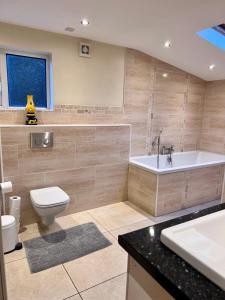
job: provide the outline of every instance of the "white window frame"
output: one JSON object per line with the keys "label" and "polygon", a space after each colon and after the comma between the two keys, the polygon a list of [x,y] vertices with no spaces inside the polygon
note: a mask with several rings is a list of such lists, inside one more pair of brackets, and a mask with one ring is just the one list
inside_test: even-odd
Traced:
{"label": "white window frame", "polygon": [[42,54],[30,52],[6,49],[0,49],[0,108],[8,108],[18,110],[22,110],[25,108],[23,107],[19,107],[9,106],[8,91],[7,69],[6,58],[6,54],[12,54],[16,55],[32,57],[37,58],[42,58],[46,60],[46,78],[47,100],[47,108],[37,107],[36,106],[37,110],[52,110],[53,108],[53,98],[52,77],[52,64],[50,55],[46,54]]}

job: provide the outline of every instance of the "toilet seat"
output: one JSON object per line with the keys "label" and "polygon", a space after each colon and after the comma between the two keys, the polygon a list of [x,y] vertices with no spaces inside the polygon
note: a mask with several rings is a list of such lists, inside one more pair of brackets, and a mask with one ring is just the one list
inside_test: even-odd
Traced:
{"label": "toilet seat", "polygon": [[49,207],[51,207],[63,205],[69,202],[70,199],[68,195],[60,188],[56,186],[55,187],[51,187],[33,190],[30,191],[31,200],[34,206],[42,208]]}

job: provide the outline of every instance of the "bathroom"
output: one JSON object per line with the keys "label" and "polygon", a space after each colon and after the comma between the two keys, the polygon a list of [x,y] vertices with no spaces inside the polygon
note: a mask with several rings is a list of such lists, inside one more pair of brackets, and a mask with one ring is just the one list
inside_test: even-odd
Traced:
{"label": "bathroom", "polygon": [[[1,196],[0,273],[0,300],[103,300],[225,299],[225,271],[218,266],[223,264],[224,240],[218,235],[223,225],[224,202],[225,132],[225,119],[224,0],[205,3],[203,10],[200,1],[144,1],[111,1],[95,0],[83,2],[79,1],[28,1],[2,0],[0,5],[0,133]],[[205,40],[199,33],[208,28],[223,38],[219,46]],[[212,253],[217,253],[217,261],[213,260]]]}

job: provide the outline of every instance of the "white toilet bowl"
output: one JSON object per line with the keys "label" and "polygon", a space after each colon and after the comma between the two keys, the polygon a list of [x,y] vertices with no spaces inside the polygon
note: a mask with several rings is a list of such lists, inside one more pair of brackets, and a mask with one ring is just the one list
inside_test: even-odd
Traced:
{"label": "white toilet bowl", "polygon": [[56,215],[64,211],[68,205],[70,201],[68,194],[66,194],[63,190],[56,186],[57,187],[50,187],[41,189],[31,190],[30,193],[31,201],[34,208],[37,213],[41,218],[43,224],[47,226],[53,224]]}

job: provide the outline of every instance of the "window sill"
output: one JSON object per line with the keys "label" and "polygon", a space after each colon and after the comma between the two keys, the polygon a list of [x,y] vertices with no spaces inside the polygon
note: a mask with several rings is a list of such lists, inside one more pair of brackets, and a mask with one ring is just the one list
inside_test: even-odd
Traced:
{"label": "window sill", "polygon": [[[0,112],[1,110],[4,111],[25,111],[25,107],[8,107],[0,106]],[[46,108],[36,107],[36,111],[42,111],[53,112],[54,110],[54,108]]]}

